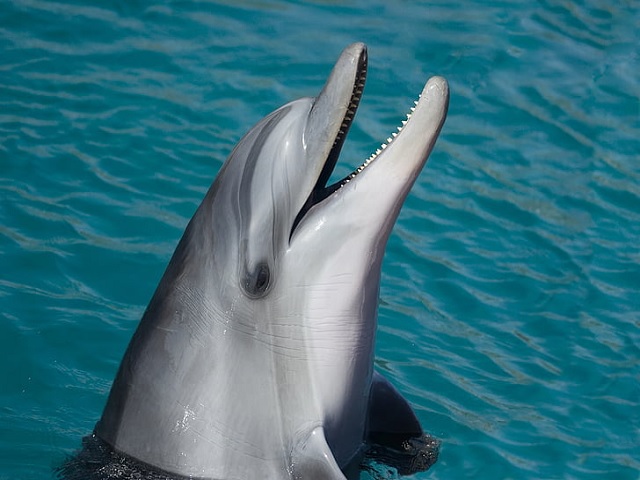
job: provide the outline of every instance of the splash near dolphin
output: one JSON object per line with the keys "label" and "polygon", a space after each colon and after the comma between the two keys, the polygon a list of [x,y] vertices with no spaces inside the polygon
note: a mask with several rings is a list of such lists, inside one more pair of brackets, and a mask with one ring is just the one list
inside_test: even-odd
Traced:
{"label": "splash near dolphin", "polygon": [[[120,458],[119,470],[149,468],[146,478],[261,479],[316,479],[343,480],[368,447],[394,452],[426,437],[408,402],[373,367],[381,263],[387,241],[404,200],[432,150],[447,114],[449,94],[447,82],[438,76],[429,80],[406,123],[392,139],[351,174],[333,185],[328,183],[361,98],[367,69],[367,53],[364,44],[353,44],[343,51],[318,97],[293,101],[265,117],[244,136],[231,153],[187,227],[127,349],[115,379],[104,411],[79,460],[97,454]],[[117,469],[107,461],[85,478],[117,478]],[[427,468],[436,457],[419,462],[413,455],[403,473]]]}

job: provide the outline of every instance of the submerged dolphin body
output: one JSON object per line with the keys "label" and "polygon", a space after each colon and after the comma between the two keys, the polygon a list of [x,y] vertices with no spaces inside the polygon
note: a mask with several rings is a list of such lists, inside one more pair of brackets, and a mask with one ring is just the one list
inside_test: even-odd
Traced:
{"label": "submerged dolphin body", "polygon": [[422,435],[422,429],[408,404],[387,381],[373,371],[374,349],[381,264],[386,243],[405,198],[430,153],[443,124],[448,106],[448,85],[442,77],[430,79],[407,123],[388,145],[340,183],[326,186],[363,91],[368,56],[364,44],[353,44],[344,50],[319,96],[291,102],[266,117],[244,136],[230,155],[189,224],[125,354],[95,434],[117,451],[170,474],[211,479],[345,479],[341,469],[357,456],[368,439],[391,442]]}

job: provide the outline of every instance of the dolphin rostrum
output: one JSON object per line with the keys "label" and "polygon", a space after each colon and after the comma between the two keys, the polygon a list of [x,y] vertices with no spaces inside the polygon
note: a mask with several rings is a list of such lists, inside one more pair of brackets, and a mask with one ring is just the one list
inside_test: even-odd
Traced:
{"label": "dolphin rostrum", "polygon": [[344,469],[361,453],[365,442],[391,443],[422,435],[420,424],[407,402],[373,367],[381,263],[388,238],[404,200],[431,151],[446,117],[449,94],[445,79],[432,77],[399,133],[351,174],[335,184],[327,185],[361,97],[367,70],[366,46],[358,43],[345,48],[318,97],[293,101],[267,116],[245,135],[231,153],[187,227],[127,349],[94,434],[117,452],[170,475],[211,479],[345,479]]}

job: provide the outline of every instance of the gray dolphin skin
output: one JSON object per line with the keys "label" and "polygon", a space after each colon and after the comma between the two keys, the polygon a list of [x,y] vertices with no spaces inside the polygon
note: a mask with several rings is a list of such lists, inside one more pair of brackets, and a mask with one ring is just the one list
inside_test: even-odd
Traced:
{"label": "gray dolphin skin", "polygon": [[449,97],[448,83],[441,77],[430,78],[409,118],[396,136],[348,177],[332,185],[327,185],[362,94],[367,68],[366,46],[357,42],[343,51],[318,97],[292,101],[261,120],[238,142],[188,225],[125,353],[95,435],[116,451],[172,476],[211,479],[346,479],[344,471],[359,458],[367,441],[391,442],[422,435],[422,429],[409,404],[373,367],[381,266],[387,240],[407,194],[431,152],[446,117]]}

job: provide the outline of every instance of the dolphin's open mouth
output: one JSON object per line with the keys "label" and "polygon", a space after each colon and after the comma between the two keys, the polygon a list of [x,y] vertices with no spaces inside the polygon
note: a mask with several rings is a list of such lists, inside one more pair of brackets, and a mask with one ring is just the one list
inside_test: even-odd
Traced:
{"label": "dolphin's open mouth", "polygon": [[[449,98],[448,84],[445,79],[436,76],[429,79],[417,101],[408,114],[407,118],[375,152],[355,170],[338,182],[327,185],[335,166],[362,96],[367,72],[367,51],[363,44],[359,44],[356,56],[352,56],[353,50],[341,56],[323,90],[316,99],[311,109],[309,120],[318,132],[322,117],[333,133],[328,135],[330,141],[331,135],[335,135],[333,143],[322,166],[320,173],[307,199],[294,220],[289,237],[291,239],[297,227],[311,209],[351,182],[393,144],[390,160],[402,159],[402,168],[397,160],[388,168],[398,172],[402,184],[396,192],[397,198],[404,197],[426,161],[437,138],[446,116]],[[336,123],[330,118],[333,113],[333,118],[343,116],[339,129],[335,128]],[[324,142],[329,143],[325,137]]]}

